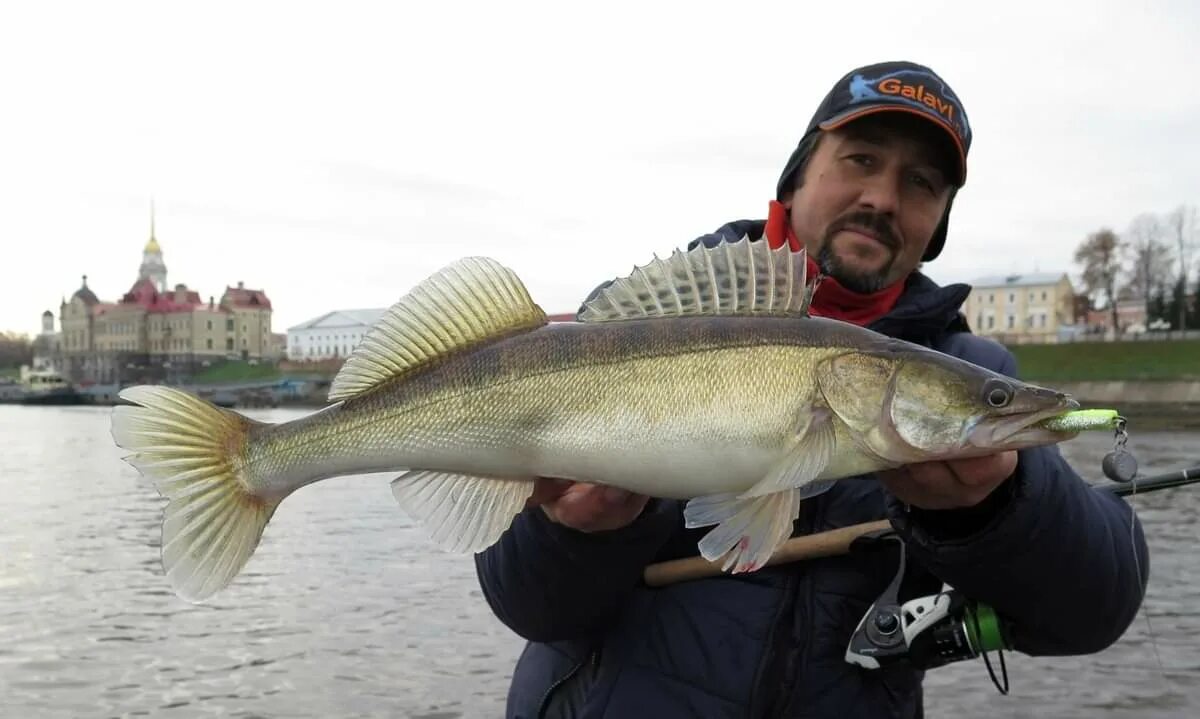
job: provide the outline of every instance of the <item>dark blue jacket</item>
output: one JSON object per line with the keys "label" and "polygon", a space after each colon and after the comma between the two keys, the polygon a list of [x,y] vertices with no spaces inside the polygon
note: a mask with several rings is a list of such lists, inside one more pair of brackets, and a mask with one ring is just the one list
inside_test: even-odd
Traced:
{"label": "dark blue jacket", "polygon": [[[588,535],[550,522],[540,509],[525,510],[496,544],[475,557],[483,594],[499,619],[529,642],[516,665],[508,699],[508,716],[645,717],[922,717],[921,672],[905,664],[878,670],[861,669],[844,661],[847,644],[859,620],[896,573],[895,554],[859,553],[768,568],[756,572],[650,588],[640,581],[646,564],[696,554],[696,544],[709,528],[684,530],[680,502],[655,499],[630,527]],[[1012,621],[1014,649],[1034,656],[1100,652],[1118,639],[1137,615],[1150,568],[1142,531],[1128,504],[1108,491],[1090,489],[1052,446],[1019,451],[1018,471],[980,506],[962,510],[928,511],[904,506],[871,478],[840,481],[824,495],[803,502],[794,533],[807,534],[887,517],[906,542],[917,594],[937,592],[944,581]],[[1015,377],[1013,356],[997,342],[971,335],[958,309],[970,290],[964,284],[942,287],[914,272],[894,310],[870,326],[878,332],[924,345]],[[697,241],[761,237],[762,221],[741,221]]]}

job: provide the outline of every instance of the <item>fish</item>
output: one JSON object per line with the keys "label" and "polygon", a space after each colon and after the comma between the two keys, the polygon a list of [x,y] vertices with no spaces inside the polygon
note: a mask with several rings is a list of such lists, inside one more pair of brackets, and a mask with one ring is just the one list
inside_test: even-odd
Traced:
{"label": "fish", "polygon": [[1029,384],[934,350],[807,312],[820,278],[807,278],[805,253],[746,238],[658,257],[596,290],[572,322],[550,322],[515,272],[488,256],[463,257],[428,276],[389,307],[331,381],[327,406],[290,422],[264,423],[169,386],[139,385],[122,389],[110,430],[125,459],[166,498],[161,527],[161,560],[166,579],[179,597],[197,603],[230,585],[253,555],[274,512],[288,496],[311,483],[338,476],[400,472],[390,485],[394,499],[438,548],[454,553],[480,552],[495,543],[527,505],[538,477],[550,477],[606,485],[655,497],[683,500],[687,527],[712,527],[698,541],[698,553],[731,574],[756,571],[791,534],[802,502],[827,490],[838,480],[911,463],[973,456],[1063,441],[1076,431],[1040,423],[1080,407],[1065,393]]}

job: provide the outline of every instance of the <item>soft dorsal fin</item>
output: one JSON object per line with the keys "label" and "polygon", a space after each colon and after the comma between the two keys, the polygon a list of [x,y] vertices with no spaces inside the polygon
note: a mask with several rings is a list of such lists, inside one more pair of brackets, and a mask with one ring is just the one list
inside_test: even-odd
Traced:
{"label": "soft dorsal fin", "polygon": [[329,394],[329,402],[347,399],[452,352],[521,331],[531,330],[547,323],[546,314],[530,297],[525,287],[515,273],[490,258],[468,257],[457,261],[435,273],[420,283],[388,310],[349,357],[333,381]]}
{"label": "soft dorsal fin", "polygon": [[656,257],[647,265],[636,267],[629,276],[615,280],[587,302],[579,315],[579,321],[592,322],[682,316],[806,316],[813,288],[807,285],[805,251],[793,252],[785,245],[772,250],[766,241],[752,241],[746,236],[734,242],[724,242],[712,248],[702,245],[685,252],[677,250],[666,260]]}

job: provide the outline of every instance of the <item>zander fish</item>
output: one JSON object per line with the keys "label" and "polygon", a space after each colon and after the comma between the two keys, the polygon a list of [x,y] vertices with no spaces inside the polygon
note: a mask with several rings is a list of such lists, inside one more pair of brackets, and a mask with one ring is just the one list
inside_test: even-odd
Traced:
{"label": "zander fish", "polygon": [[842,478],[909,463],[977,455],[1066,440],[1078,430],[1038,424],[1079,407],[1073,399],[934,351],[840,321],[807,316],[813,286],[805,276],[805,254],[744,239],[658,258],[597,292],[574,322],[550,323],[513,272],[487,258],[465,258],[425,279],[387,311],[333,379],[328,407],[291,422],[264,424],[167,386],[136,386],[121,391],[111,430],[116,444],[132,453],[127,458],[168,499],[162,527],[162,559],[168,580],[178,595],[196,602],[227,586],[247,563],[278,505],[293,491],[321,479],[350,474],[404,471],[391,485],[395,499],[445,550],[480,551],[499,539],[543,476],[605,484],[652,496],[688,500],[684,514],[688,527],[716,526],[699,541],[699,554],[737,573],[759,568],[791,533],[801,502]]}

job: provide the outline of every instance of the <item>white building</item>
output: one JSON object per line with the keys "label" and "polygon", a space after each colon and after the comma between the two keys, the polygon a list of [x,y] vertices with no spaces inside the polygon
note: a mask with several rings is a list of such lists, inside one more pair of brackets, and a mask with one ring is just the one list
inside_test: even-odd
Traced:
{"label": "white building", "polygon": [[372,309],[353,309],[332,311],[287,330],[287,358],[293,361],[315,361],[348,357],[384,313],[386,308]]}
{"label": "white building", "polygon": [[1074,289],[1067,274],[1063,272],[1048,272],[978,278],[970,283],[972,290],[962,308],[975,334],[991,337],[1005,343],[1056,343],[1062,333],[1069,331],[1075,324]]}
{"label": "white building", "polygon": [[[335,310],[288,329],[286,340],[286,358],[293,361],[314,361],[347,358],[364,338],[371,327],[376,324],[387,308]],[[547,318],[550,322],[573,321],[575,313],[549,314]]]}
{"label": "white building", "polygon": [[55,331],[55,321],[53,313],[48,310],[41,315],[41,333],[34,339],[33,346],[32,369],[36,371],[58,371],[57,361],[61,348],[61,335]]}

